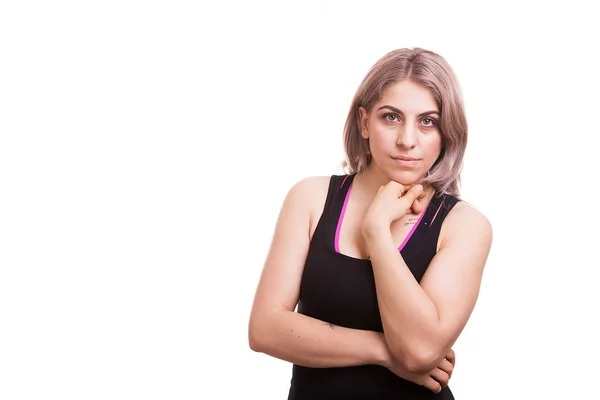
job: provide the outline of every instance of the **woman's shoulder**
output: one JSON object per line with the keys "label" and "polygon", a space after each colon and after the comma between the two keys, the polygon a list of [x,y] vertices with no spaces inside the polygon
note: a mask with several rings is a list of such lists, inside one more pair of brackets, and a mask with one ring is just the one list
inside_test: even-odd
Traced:
{"label": "woman's shoulder", "polygon": [[316,175],[314,176],[308,176],[301,178],[295,182],[293,184],[289,190],[288,196],[292,196],[300,199],[307,204],[314,205],[314,203],[318,203],[322,200],[324,202],[331,182],[334,176]]}
{"label": "woman's shoulder", "polygon": [[290,188],[287,196],[287,200],[295,205],[295,209],[300,212],[308,212],[312,226],[320,217],[322,210],[324,209],[330,184],[340,176],[334,175],[316,175],[314,176],[306,176],[296,181]]}
{"label": "woman's shoulder", "polygon": [[443,236],[466,235],[482,235],[489,236],[491,241],[492,231],[492,226],[490,221],[483,212],[471,204],[461,199],[457,201],[446,217],[442,226]]}
{"label": "woman's shoulder", "polygon": [[326,176],[328,175],[315,175],[313,176],[306,176],[297,180],[294,184],[295,187],[299,187],[304,190],[316,189],[324,187],[328,187],[330,181],[333,177],[332,175]]}

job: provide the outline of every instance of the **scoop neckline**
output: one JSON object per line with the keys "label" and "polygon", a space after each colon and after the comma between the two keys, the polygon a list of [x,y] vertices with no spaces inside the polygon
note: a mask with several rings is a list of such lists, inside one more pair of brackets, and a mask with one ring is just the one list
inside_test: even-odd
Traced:
{"label": "scoop neckline", "polygon": [[[417,226],[409,232],[410,236],[408,239],[404,238],[402,242],[405,245],[397,252],[402,255],[413,241],[414,236],[416,236],[417,232],[424,226],[423,221],[432,208],[431,205],[439,196],[437,189],[419,218]],[[335,246],[335,232],[334,230],[333,240],[327,240],[326,249],[328,252],[337,257],[356,263],[368,265],[372,265],[371,259],[365,259],[352,256],[336,251]],[[351,180],[348,187],[343,195],[345,199],[354,182],[354,178],[356,174],[354,174],[345,178],[351,178]],[[336,227],[342,211],[341,207],[339,213],[335,214]],[[399,248],[402,244],[396,247]]]}

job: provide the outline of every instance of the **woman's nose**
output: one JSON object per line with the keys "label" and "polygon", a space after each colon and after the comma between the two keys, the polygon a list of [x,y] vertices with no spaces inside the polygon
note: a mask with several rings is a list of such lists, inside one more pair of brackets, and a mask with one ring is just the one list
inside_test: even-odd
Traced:
{"label": "woman's nose", "polygon": [[397,145],[406,148],[411,148],[415,147],[416,143],[417,134],[416,129],[412,123],[406,123],[401,126],[398,129]]}

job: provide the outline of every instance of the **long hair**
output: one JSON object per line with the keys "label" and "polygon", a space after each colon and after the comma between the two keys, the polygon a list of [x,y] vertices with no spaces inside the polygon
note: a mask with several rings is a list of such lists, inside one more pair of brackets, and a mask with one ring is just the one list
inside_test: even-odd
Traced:
{"label": "long hair", "polygon": [[457,77],[450,66],[443,57],[431,51],[420,48],[404,48],[389,52],[375,63],[364,78],[357,90],[351,105],[344,128],[344,145],[346,156],[342,166],[348,174],[361,172],[367,168],[371,161],[368,141],[361,136],[361,129],[359,107],[363,106],[369,113],[377,101],[381,99],[383,93],[389,86],[407,79],[430,90],[440,110],[439,127],[442,139],[442,149],[438,158],[422,183],[431,185],[444,194],[460,197],[460,175],[462,170],[464,153],[467,145],[468,129],[464,108],[462,93]]}

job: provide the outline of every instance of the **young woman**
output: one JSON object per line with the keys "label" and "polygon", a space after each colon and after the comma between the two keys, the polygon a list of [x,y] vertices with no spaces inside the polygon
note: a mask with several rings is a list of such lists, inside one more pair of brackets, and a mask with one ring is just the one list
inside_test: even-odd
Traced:
{"label": "young woman", "polygon": [[492,226],[483,214],[459,198],[460,173],[467,141],[467,127],[460,86],[452,69],[439,54],[419,48],[395,50],[382,57],[365,76],[354,98],[345,126],[346,175],[305,178],[293,185],[283,203],[255,297],[249,323],[249,340],[251,349],[294,363],[289,399],[353,398],[454,399],[448,384],[454,365],[454,354],[451,348],[464,328],[476,303],[483,271],[492,243]]}

